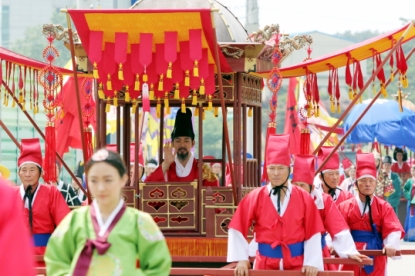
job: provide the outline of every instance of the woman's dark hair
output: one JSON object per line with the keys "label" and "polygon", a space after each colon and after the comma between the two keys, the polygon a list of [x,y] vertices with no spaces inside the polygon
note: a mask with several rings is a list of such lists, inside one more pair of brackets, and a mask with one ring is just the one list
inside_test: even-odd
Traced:
{"label": "woman's dark hair", "polygon": [[89,169],[95,164],[100,162],[104,162],[114,167],[118,172],[121,178],[122,177],[126,174],[126,167],[124,162],[119,154],[115,152],[103,148],[98,150],[92,155],[92,156],[90,160],[86,163],[85,170],[86,174],[88,174]]}

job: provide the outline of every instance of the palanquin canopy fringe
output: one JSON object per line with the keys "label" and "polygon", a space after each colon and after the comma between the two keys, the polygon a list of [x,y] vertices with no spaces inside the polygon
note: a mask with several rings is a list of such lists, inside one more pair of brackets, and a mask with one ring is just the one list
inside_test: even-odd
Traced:
{"label": "palanquin canopy fringe", "polygon": [[[141,96],[144,109],[149,109],[147,97],[151,100],[157,100],[158,107],[163,100],[166,108],[170,99],[182,100],[182,106],[187,97],[192,96],[192,104],[196,105],[198,97],[206,98],[206,102],[211,102],[211,98],[215,90],[215,47],[212,22],[210,9],[191,10],[68,10],[76,28],[83,45],[94,68],[94,77],[98,82],[98,92],[101,99],[107,99],[117,106],[119,90],[123,90],[125,94],[125,101],[136,103]],[[231,69],[220,52],[221,71],[230,73]]]}

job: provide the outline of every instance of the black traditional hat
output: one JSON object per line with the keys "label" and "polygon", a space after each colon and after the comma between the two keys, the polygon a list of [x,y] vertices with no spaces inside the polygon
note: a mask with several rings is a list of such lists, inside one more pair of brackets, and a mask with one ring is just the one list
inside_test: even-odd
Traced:
{"label": "black traditional hat", "polygon": [[76,175],[74,176],[81,178],[82,180],[84,172],[85,171],[84,164],[84,162],[82,161],[80,161],[78,164],[74,174]]}
{"label": "black traditional hat", "polygon": [[403,160],[402,160],[403,162],[407,161],[407,152],[400,148],[396,147],[394,150],[393,155],[393,159],[396,161],[398,161],[396,157],[397,153],[399,153],[399,152],[403,154]]}
{"label": "black traditional hat", "polygon": [[389,156],[384,156],[382,160],[382,163],[387,163],[392,164],[392,158]]}
{"label": "black traditional hat", "polygon": [[182,113],[180,109],[178,109],[176,116],[176,118],[174,128],[171,134],[171,138],[172,140],[178,137],[184,136],[186,137],[190,137],[193,141],[195,137],[195,135],[193,130],[192,121],[192,113],[190,109],[186,107],[186,113]]}

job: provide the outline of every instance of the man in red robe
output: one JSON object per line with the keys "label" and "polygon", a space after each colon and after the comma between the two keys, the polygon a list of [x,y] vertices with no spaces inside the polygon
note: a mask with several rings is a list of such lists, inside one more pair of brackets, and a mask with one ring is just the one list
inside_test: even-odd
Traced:
{"label": "man in red robe", "polygon": [[21,152],[18,161],[18,174],[22,184],[16,191],[16,196],[24,202],[24,211],[30,231],[32,234],[35,247],[35,255],[43,255],[45,251],[48,240],[56,227],[61,221],[70,211],[62,195],[54,185],[40,184],[39,180],[41,176],[42,168],[42,157],[40,143],[37,137],[32,139],[22,139],[21,144]]}
{"label": "man in red robe", "polygon": [[[315,159],[313,155],[297,155],[294,164],[294,173],[292,181],[293,184],[305,190],[313,198],[318,209],[325,229],[322,233],[322,239],[323,257],[331,257],[331,253],[333,248],[341,258],[349,258],[361,261],[361,258],[368,258],[364,255],[361,255],[357,250],[350,233],[349,228],[334,202],[330,196],[320,190],[314,188],[313,184],[315,168]],[[325,270],[338,270],[338,265],[325,265]]]}
{"label": "man in red robe", "polygon": [[372,153],[361,154],[356,155],[357,174],[356,172],[358,195],[345,201],[339,205],[339,209],[350,229],[355,243],[358,250],[366,249],[367,250],[383,250],[385,256],[375,256],[373,266],[364,266],[363,268],[355,266],[345,265],[342,270],[353,270],[356,275],[367,276],[365,275],[382,276],[386,275],[387,256],[395,259],[402,258],[395,256],[397,250],[400,250],[400,240],[404,237],[404,232],[402,226],[391,205],[385,201],[374,196],[377,181],[377,177],[374,157]]}
{"label": "man in red robe", "polygon": [[[337,152],[335,152],[321,169],[319,177],[320,179],[320,184],[318,188],[323,190],[323,192],[331,196],[337,206],[345,200],[354,197],[350,192],[344,191],[338,187],[340,183],[339,169],[340,165],[339,157]],[[319,150],[318,157],[318,161],[320,166],[334,148],[332,147],[324,146]]]}
{"label": "man in red robe", "polygon": [[[195,136],[192,124],[192,114],[189,108],[186,108],[186,113],[182,113],[180,108],[177,112],[174,128],[171,135],[172,142],[165,145],[163,150],[164,152],[164,160],[160,166],[150,175],[145,180],[145,182],[163,182],[167,181],[174,182],[191,182],[198,179],[198,160],[195,159],[191,151],[195,144]],[[219,186],[219,180],[211,173],[205,173],[203,180],[203,186]]]}
{"label": "man in red robe", "polygon": [[289,140],[291,136],[287,135],[270,135],[267,146],[266,162],[267,174],[269,181],[267,185],[253,190],[240,202],[229,226],[228,237],[228,262],[238,262],[234,274],[238,276],[248,275],[249,264],[249,246],[246,239],[248,230],[254,222],[255,239],[258,243],[254,269],[285,270],[301,270],[309,276],[314,275],[323,270],[322,254],[314,254],[321,249],[321,234],[324,230],[318,211],[311,197],[304,190],[292,185],[289,180],[290,170]]}
{"label": "man in red robe", "polygon": [[32,241],[25,225],[25,221],[23,215],[23,208],[20,202],[15,200],[16,199],[14,194],[16,187],[12,187],[9,183],[0,178],[0,258],[1,262],[0,269],[0,275],[26,275],[30,276],[35,275],[34,266],[34,261]]}

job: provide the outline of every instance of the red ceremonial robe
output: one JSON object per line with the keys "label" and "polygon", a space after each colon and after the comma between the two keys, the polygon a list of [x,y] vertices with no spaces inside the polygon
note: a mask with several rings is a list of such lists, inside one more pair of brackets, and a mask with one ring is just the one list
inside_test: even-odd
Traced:
{"label": "red ceremonial robe", "polygon": [[19,200],[18,202],[14,195],[16,187],[12,187],[6,182],[2,180],[0,183],[0,256],[1,263],[0,268],[0,275],[35,275],[34,266],[35,264],[33,256],[33,246],[29,231],[27,229],[23,215],[23,209]]}
{"label": "red ceremonial robe", "polygon": [[391,171],[399,174],[400,173],[410,173],[410,167],[407,162],[403,162],[402,167],[403,168],[400,168],[398,163],[396,162],[397,163],[393,163],[391,167]]}
{"label": "red ceremonial robe", "polygon": [[[145,179],[145,182],[164,182],[168,181],[175,182],[190,182],[194,181],[198,179],[198,160],[194,159],[193,162],[192,168],[188,176],[184,177],[179,177],[176,172],[176,163],[174,162],[172,163],[166,173],[167,177],[167,179],[165,179],[162,169],[161,165],[150,175]],[[219,186],[219,182],[216,178],[216,181],[209,181],[205,179],[203,181],[203,186]]]}
{"label": "red ceremonial robe", "polygon": [[[349,228],[333,200],[328,194],[323,193],[324,208],[319,210],[320,216],[324,226],[325,230],[322,234],[328,233],[332,238],[337,234],[344,230],[348,230]],[[331,255],[328,246],[326,245],[323,249],[323,257],[331,258]],[[325,270],[338,270],[338,266],[333,264],[325,264]]]}
{"label": "red ceremonial robe", "polygon": [[[62,220],[70,211],[68,206],[59,190],[54,185],[39,184],[32,203],[32,221],[33,225],[32,234],[52,234],[55,229]],[[44,255],[46,248],[45,246],[35,246],[35,255]],[[17,191],[19,199],[22,201],[24,196],[23,184]],[[28,228],[29,226],[29,213],[28,206],[25,206],[24,211]]]}
{"label": "red ceremonial robe", "polygon": [[[290,252],[286,245],[307,241],[314,235],[325,230],[319,217],[319,213],[313,200],[307,192],[295,186],[292,186],[289,203],[282,217],[277,212],[269,196],[267,186],[263,186],[252,191],[241,200],[229,226],[229,227],[239,231],[246,239],[248,230],[255,221],[254,229],[256,242],[270,244],[272,247],[281,245],[283,254],[283,266],[284,270],[300,270],[303,266],[304,255],[293,257],[290,256]],[[255,265],[255,269],[259,269],[280,270],[280,259],[262,256],[257,250]]]}
{"label": "red ceremonial robe", "polygon": [[341,190],[339,191],[340,193],[335,201],[336,205],[337,206],[338,206],[343,202],[351,198],[354,198],[353,194],[347,191]]}
{"label": "red ceremonial robe", "polygon": [[[401,232],[401,239],[403,238],[404,232],[399,220],[390,204],[383,200],[378,198],[375,196],[372,200],[371,207],[373,223],[375,224],[378,232],[380,233],[383,241],[390,233],[398,231]],[[367,212],[362,216],[359,208],[359,204],[354,196],[353,198],[344,202],[339,206],[339,210],[351,230],[357,230],[372,231],[370,224],[369,215]],[[374,256],[374,271],[368,275],[381,276],[385,275],[386,270],[387,258],[386,256]],[[365,276],[369,274],[362,268],[354,265],[344,265],[342,270],[354,271],[355,275]],[[357,250],[362,250],[366,248],[366,243],[360,242],[355,242]]]}

